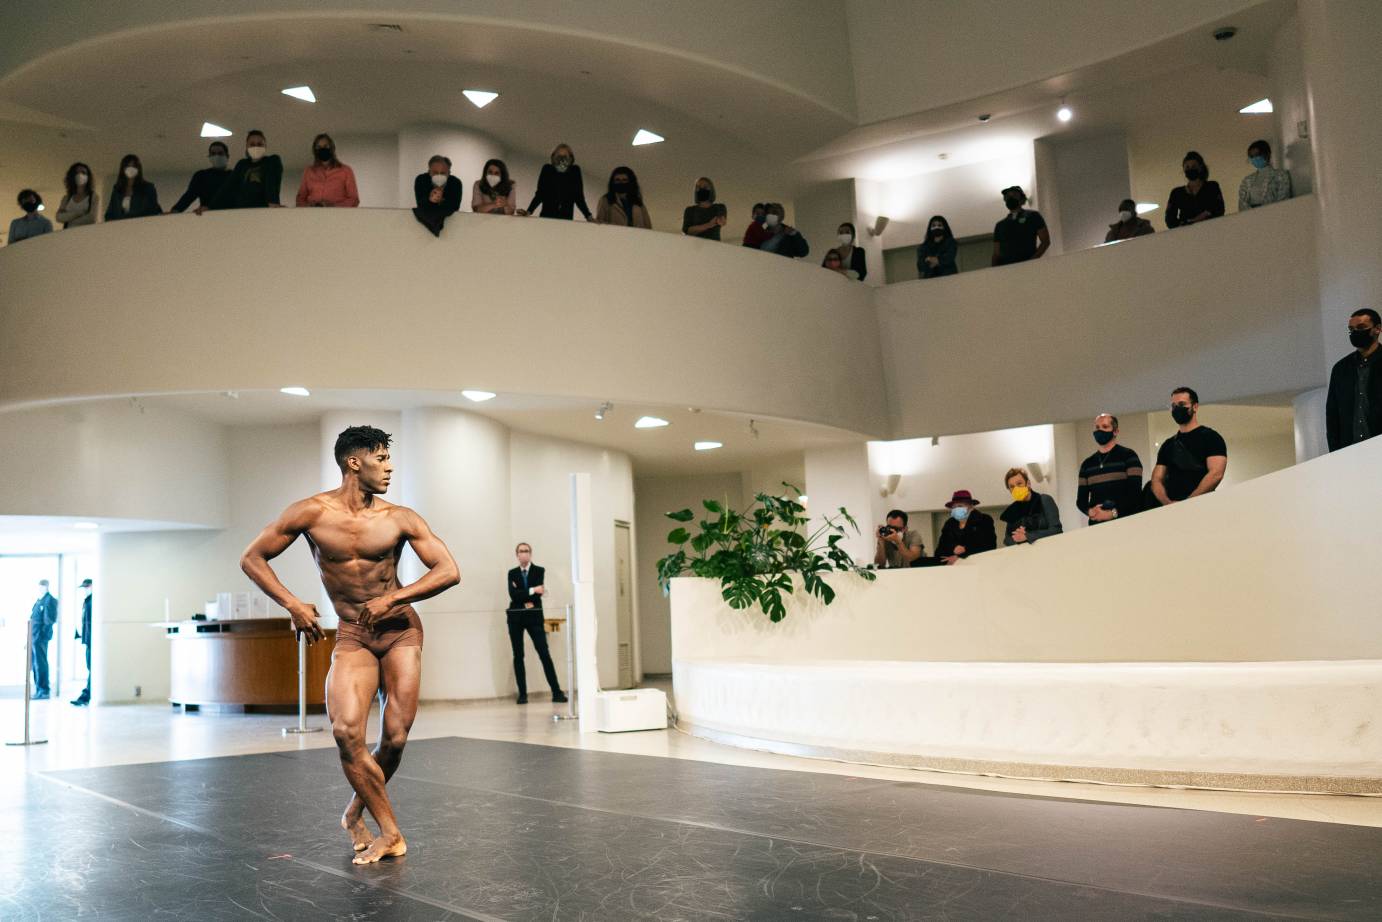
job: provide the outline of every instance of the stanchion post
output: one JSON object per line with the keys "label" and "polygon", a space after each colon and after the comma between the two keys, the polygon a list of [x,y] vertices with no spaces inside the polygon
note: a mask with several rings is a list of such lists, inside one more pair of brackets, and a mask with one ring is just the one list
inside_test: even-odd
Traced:
{"label": "stanchion post", "polygon": [[321,731],[322,727],[307,727],[306,722],[307,642],[304,634],[299,633],[298,638],[298,723],[296,727],[287,727],[282,730],[283,735],[305,734]]}
{"label": "stanchion post", "polygon": [[6,745],[13,746],[25,746],[47,744],[47,739],[35,740],[31,738],[30,712],[31,706],[32,684],[32,625],[25,623],[28,630],[26,637],[26,660],[24,666],[25,671],[24,714],[24,732],[22,740],[14,741],[7,741]]}
{"label": "stanchion post", "polygon": [[568,708],[565,714],[559,713],[553,714],[553,721],[576,720],[576,702],[577,690],[574,678],[575,674],[574,659],[574,638],[575,624],[572,614],[572,606],[568,603],[565,607],[565,617],[567,668]]}

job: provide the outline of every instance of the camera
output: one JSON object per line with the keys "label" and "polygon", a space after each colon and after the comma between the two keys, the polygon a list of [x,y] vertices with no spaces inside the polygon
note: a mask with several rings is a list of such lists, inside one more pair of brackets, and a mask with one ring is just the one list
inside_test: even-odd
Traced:
{"label": "camera", "polygon": [[880,538],[887,538],[898,530],[894,527],[889,525],[884,525],[879,527],[877,533]]}

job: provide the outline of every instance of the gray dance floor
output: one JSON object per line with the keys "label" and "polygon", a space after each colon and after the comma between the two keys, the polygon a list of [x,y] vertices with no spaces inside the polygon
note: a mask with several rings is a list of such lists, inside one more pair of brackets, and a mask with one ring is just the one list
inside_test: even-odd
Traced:
{"label": "gray dance floor", "polygon": [[351,865],[348,840],[336,824],[348,792],[332,749],[53,772],[0,794],[6,855],[0,866],[0,918],[7,920],[462,920],[848,920],[858,922],[905,920],[1382,919],[1382,829],[969,791],[935,786],[456,738],[412,742],[390,787],[411,849],[407,857],[364,868]]}

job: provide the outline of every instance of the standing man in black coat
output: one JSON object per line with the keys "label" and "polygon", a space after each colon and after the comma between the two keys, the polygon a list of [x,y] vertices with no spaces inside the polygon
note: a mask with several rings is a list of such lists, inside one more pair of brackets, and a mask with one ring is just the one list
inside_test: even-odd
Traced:
{"label": "standing man in black coat", "polygon": [[1365,308],[1354,312],[1348,322],[1349,342],[1355,349],[1336,363],[1331,372],[1326,401],[1326,432],[1329,451],[1333,452],[1382,433],[1382,370],[1378,370],[1379,332],[1382,328],[1382,317],[1373,309]]}
{"label": "standing man in black coat", "polygon": [[48,651],[48,644],[53,635],[53,630],[58,618],[58,600],[49,592],[49,580],[41,580],[39,584],[41,589],[41,595],[32,607],[30,619],[31,645],[31,665],[34,681],[34,689],[33,700],[42,700],[50,698]]}
{"label": "standing man in black coat", "polygon": [[531,563],[532,549],[528,542],[519,542],[515,550],[519,565],[508,572],[508,588],[510,604],[507,614],[507,625],[513,653],[514,670],[517,686],[517,704],[522,705],[528,702],[526,684],[524,637],[525,630],[532,639],[533,645],[540,658],[546,679],[551,690],[553,702],[562,703],[568,700],[561,689],[547,644],[542,607],[542,599],[545,593],[545,568]]}
{"label": "standing man in black coat", "polygon": [[84,706],[89,705],[91,697],[91,683],[92,607],[92,580],[88,578],[82,581],[81,587],[85,592],[85,597],[83,601],[82,616],[80,628],[75,635],[76,639],[80,640],[85,648],[87,683],[81,694],[70,703],[76,706]]}

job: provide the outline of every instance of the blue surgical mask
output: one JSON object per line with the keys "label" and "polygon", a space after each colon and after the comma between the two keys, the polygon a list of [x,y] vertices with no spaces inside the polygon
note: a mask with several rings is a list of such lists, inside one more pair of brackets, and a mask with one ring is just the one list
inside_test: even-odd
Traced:
{"label": "blue surgical mask", "polygon": [[1264,168],[1269,164],[1265,157],[1257,156],[1249,157],[1249,162],[1255,169],[1260,170]]}
{"label": "blue surgical mask", "polygon": [[951,508],[950,513],[951,517],[957,521],[964,521],[967,517],[970,511],[969,507],[962,505],[958,505]]}

